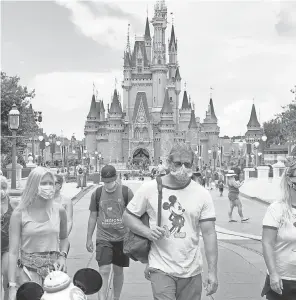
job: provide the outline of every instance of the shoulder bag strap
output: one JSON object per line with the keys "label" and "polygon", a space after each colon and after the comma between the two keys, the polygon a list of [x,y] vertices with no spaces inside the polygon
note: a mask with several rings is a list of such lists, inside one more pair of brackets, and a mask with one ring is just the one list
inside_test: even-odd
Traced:
{"label": "shoulder bag strap", "polygon": [[96,197],[97,211],[99,211],[99,204],[102,192],[103,187],[101,186],[97,188],[96,193]]}
{"label": "shoulder bag strap", "polygon": [[122,185],[122,193],[125,205],[126,207],[128,204],[128,189],[130,188],[126,187],[128,186]]}
{"label": "shoulder bag strap", "polygon": [[161,223],[162,207],[162,181],[161,177],[156,177],[158,192],[158,209],[157,222],[157,226],[161,227]]}

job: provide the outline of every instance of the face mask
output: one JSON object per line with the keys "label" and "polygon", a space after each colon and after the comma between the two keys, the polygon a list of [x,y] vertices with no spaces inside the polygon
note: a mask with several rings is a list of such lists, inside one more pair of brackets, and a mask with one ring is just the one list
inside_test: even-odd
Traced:
{"label": "face mask", "polygon": [[105,184],[105,188],[107,191],[111,191],[115,188],[116,184],[116,181],[112,181],[114,182],[106,183]]}
{"label": "face mask", "polygon": [[54,194],[54,190],[52,186],[39,186],[38,189],[38,195],[44,199],[49,200],[53,198]]}
{"label": "face mask", "polygon": [[187,182],[190,177],[192,177],[193,173],[191,169],[185,168],[183,164],[181,167],[175,170],[172,170],[170,171],[171,175],[175,177],[177,181],[182,182]]}

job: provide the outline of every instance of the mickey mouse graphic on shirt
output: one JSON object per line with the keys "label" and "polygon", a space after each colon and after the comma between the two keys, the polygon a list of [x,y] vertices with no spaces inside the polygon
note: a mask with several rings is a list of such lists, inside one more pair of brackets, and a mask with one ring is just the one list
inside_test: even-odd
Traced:
{"label": "mickey mouse graphic on shirt", "polygon": [[170,214],[169,219],[172,224],[172,226],[169,230],[168,226],[164,226],[162,227],[166,230],[165,234],[167,238],[171,236],[173,233],[175,238],[183,238],[187,237],[185,232],[180,232],[185,223],[185,219],[183,215],[185,211],[183,208],[175,195],[171,195],[168,200],[170,202],[164,202],[163,205],[163,209],[165,210],[169,210]]}

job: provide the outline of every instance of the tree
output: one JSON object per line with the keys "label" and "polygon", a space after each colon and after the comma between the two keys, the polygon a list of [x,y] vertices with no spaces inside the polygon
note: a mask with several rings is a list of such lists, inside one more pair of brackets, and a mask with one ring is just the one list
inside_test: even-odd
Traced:
{"label": "tree", "polygon": [[281,133],[285,136],[287,140],[290,139],[295,140],[296,138],[296,101],[294,100],[293,102],[288,105],[284,107],[284,111],[280,114],[278,116],[281,121],[282,124],[281,129]]}
{"label": "tree", "polygon": [[277,144],[286,142],[286,139],[282,131],[282,126],[283,128],[282,121],[279,119],[281,118],[276,118],[269,121],[263,123],[264,132],[267,138],[266,144],[268,148],[271,144]]}
{"label": "tree", "polygon": [[20,78],[17,76],[8,76],[5,72],[1,72],[1,139],[1,153],[6,155],[11,156],[11,146],[12,142],[11,138],[4,137],[6,136],[11,136],[11,132],[8,126],[8,114],[11,109],[13,104],[15,103],[20,113],[20,126],[17,135],[23,137],[18,137],[16,141],[18,151],[25,149],[27,146],[25,140],[26,138],[30,137],[38,132],[38,127],[34,119],[34,113],[30,104],[30,100],[34,98],[35,94],[35,90],[31,91],[28,91],[27,87],[19,84]]}

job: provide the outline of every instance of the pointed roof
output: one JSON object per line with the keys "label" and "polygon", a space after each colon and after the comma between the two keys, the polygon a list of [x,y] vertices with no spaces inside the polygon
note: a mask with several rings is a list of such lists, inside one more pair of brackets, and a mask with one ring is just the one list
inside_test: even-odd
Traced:
{"label": "pointed roof", "polygon": [[143,103],[145,113],[146,117],[147,120],[150,121],[149,111],[148,106],[147,97],[145,92],[138,92],[136,96],[135,106],[134,107],[133,117],[132,119],[134,123],[136,119],[139,109],[141,102]]}
{"label": "pointed roof", "polygon": [[175,80],[180,81],[181,79],[180,72],[179,71],[179,67],[177,67],[175,74]]}
{"label": "pointed roof", "polygon": [[146,19],[145,33],[144,38],[145,36],[145,39],[151,40],[150,30],[148,16]]}
{"label": "pointed roof", "polygon": [[247,127],[260,127],[260,124],[257,118],[256,109],[255,110],[255,106],[253,103],[252,107],[250,119],[247,125]]}
{"label": "pointed roof", "polygon": [[217,120],[217,118],[215,114],[213,102],[212,98],[210,98],[209,108],[209,112],[208,110],[210,116],[212,119]]}
{"label": "pointed roof", "polygon": [[171,34],[171,36],[169,44],[169,50],[171,50],[172,45],[175,44],[176,51],[177,49],[177,45],[175,35],[174,29],[174,25],[172,25]]}
{"label": "pointed roof", "polygon": [[187,92],[185,89],[183,96],[183,100],[181,109],[190,109],[188,98],[187,93]]}
{"label": "pointed roof", "polygon": [[97,107],[97,104],[95,100],[95,95],[93,95],[92,98],[89,114],[88,114],[87,118],[99,118]]}
{"label": "pointed roof", "polygon": [[191,110],[191,117],[188,128],[190,129],[192,128],[196,129],[194,128],[198,128],[197,122],[196,121],[195,114],[194,110]]}
{"label": "pointed roof", "polygon": [[171,105],[170,102],[168,91],[168,89],[166,89],[165,97],[164,99],[163,106],[161,110],[161,113],[173,113],[173,110]]}
{"label": "pointed roof", "polygon": [[124,54],[124,67],[130,67],[131,65],[131,56],[129,52],[125,51]]}
{"label": "pointed roof", "polygon": [[105,110],[103,100],[101,100],[100,111],[104,112]]}
{"label": "pointed roof", "polygon": [[145,45],[145,41],[136,41],[134,45],[134,48],[133,53],[131,57],[131,65],[132,67],[136,67],[137,63],[137,56],[139,51],[141,51],[141,53],[143,56],[144,63],[144,67],[148,67],[149,62],[147,56]]}
{"label": "pointed roof", "polygon": [[118,94],[116,89],[114,89],[114,92],[112,101],[111,106],[109,112],[110,114],[115,113],[122,114],[122,110],[120,106]]}

